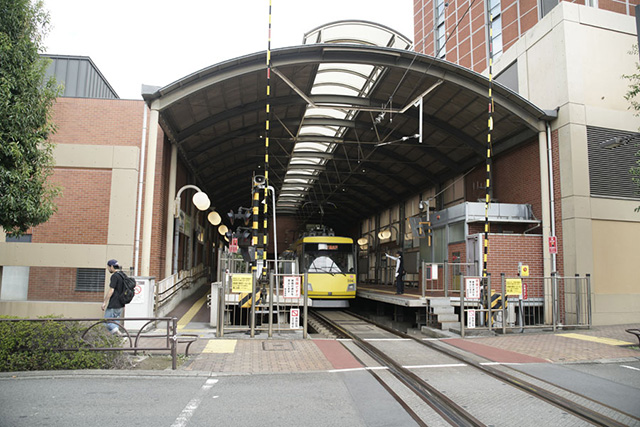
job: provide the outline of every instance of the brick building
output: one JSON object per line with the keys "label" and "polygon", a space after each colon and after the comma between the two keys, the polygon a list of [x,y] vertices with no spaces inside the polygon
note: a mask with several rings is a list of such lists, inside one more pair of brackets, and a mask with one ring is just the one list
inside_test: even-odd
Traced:
{"label": "brick building", "polygon": [[[640,253],[635,248],[640,231],[640,214],[634,212],[640,198],[628,172],[636,161],[639,121],[624,98],[628,83],[621,75],[635,73],[637,58],[628,53],[637,41],[634,8],[639,1],[535,1],[490,0],[481,2],[432,0],[414,0],[415,50],[465,67],[489,77],[546,110],[557,110],[557,118],[551,121],[548,140],[530,140],[493,159],[493,198],[496,202],[531,205],[532,218],[540,219],[540,227],[525,234],[523,229],[505,229],[496,218],[491,225],[488,271],[514,275],[519,262],[527,259],[533,275],[547,276],[553,271],[566,276],[590,274],[592,278],[592,308],[594,324],[630,323],[640,321],[640,292],[630,267],[640,262]],[[484,199],[485,167],[478,168],[451,181],[451,185],[424,189],[416,197],[369,220],[383,227],[419,214],[418,202],[435,196],[436,211],[445,211],[455,205]],[[467,261],[473,261],[474,251],[456,238],[445,237],[446,248],[425,248],[425,241],[405,240],[404,249],[436,262],[466,250]],[[548,237],[557,236],[559,253],[551,257],[548,247]],[[617,137],[629,143],[612,150],[602,146]],[[481,223],[468,225],[467,236],[482,233]],[[434,221],[434,232],[451,232],[447,226]],[[492,39],[493,63],[489,61],[489,35]],[[374,230],[372,226],[363,224],[362,231]],[[491,33],[487,24],[491,15],[493,20]]]}
{"label": "brick building", "polygon": [[[53,118],[58,130],[53,136],[55,166],[51,181],[63,191],[56,201],[58,209],[49,221],[34,228],[18,240],[2,238],[0,244],[0,264],[2,268],[2,281],[0,285],[0,313],[24,316],[62,314],[66,316],[101,317],[100,306],[109,274],[105,271],[107,259],[117,258],[126,271],[136,272],[135,255],[140,233],[136,218],[145,211],[138,194],[141,187],[141,155],[148,119],[148,109],[142,100],[120,100],[89,57],[51,56],[52,62],[47,72],[65,85],[64,91],[53,107]],[[157,170],[155,178],[153,209],[159,212],[154,218],[149,275],[159,278],[165,277],[165,245],[164,232],[169,216],[167,211],[169,152],[162,130],[158,129]],[[185,234],[180,245],[179,268],[186,268],[188,246],[193,244],[193,262],[203,262],[204,244]],[[182,164],[178,163],[176,177],[177,185],[185,185],[189,179]],[[194,222],[194,228],[205,225],[201,214]],[[183,200],[182,207],[192,216],[190,204]]]}

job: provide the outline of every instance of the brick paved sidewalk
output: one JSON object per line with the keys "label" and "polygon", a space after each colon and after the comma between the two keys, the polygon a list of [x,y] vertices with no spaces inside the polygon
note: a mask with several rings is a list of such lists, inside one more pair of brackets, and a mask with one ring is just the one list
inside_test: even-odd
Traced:
{"label": "brick paved sidewalk", "polygon": [[[314,339],[244,338],[226,337],[221,339],[200,339],[191,346],[189,361],[178,369],[185,371],[201,371],[225,374],[245,374],[305,372],[330,370],[334,368]],[[553,363],[562,363],[628,359],[640,359],[640,348],[635,336],[625,332],[625,329],[637,327],[633,325],[617,325],[615,326],[602,326],[581,330],[560,330],[555,333],[549,332],[528,331],[521,334],[508,334],[504,336],[465,338],[465,341],[517,353],[535,358],[543,359]],[[615,345],[624,342],[629,345]]]}
{"label": "brick paved sidewalk", "polygon": [[264,373],[279,373],[330,370],[332,366],[315,343],[311,340],[289,340],[257,339],[223,339],[201,340],[192,347],[192,360],[179,369],[189,371],[207,371],[219,373],[247,373],[251,374]]}
{"label": "brick paved sidewalk", "polygon": [[[640,350],[637,339],[634,335],[627,333],[624,329],[637,328],[637,325],[616,325],[612,326],[596,326],[589,329],[567,330],[559,330],[555,332],[528,332],[521,334],[509,334],[504,336],[473,338],[474,342],[547,360],[555,363],[595,361],[609,359],[640,358]],[[630,346],[613,345],[604,342],[615,342],[607,340],[615,340],[625,342]],[[604,338],[603,342],[588,341],[587,338]]]}

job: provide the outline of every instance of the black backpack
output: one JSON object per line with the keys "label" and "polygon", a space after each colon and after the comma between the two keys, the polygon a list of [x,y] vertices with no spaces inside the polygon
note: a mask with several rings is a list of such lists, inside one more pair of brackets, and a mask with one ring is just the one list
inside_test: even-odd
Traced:
{"label": "black backpack", "polygon": [[124,272],[120,271],[119,272],[123,281],[123,285],[122,292],[118,296],[119,301],[123,306],[131,302],[135,295],[136,282],[134,278],[127,276]]}

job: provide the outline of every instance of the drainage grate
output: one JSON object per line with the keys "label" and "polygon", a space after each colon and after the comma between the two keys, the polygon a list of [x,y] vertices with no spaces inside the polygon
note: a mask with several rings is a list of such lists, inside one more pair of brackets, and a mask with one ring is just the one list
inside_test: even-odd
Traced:
{"label": "drainage grate", "polygon": [[291,351],[293,350],[293,346],[291,342],[262,342],[263,350],[268,351]]}

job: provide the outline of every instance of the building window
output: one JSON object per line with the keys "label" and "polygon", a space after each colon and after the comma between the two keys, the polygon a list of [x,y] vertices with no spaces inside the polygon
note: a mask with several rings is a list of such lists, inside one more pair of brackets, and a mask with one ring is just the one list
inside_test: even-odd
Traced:
{"label": "building window", "polygon": [[22,236],[16,237],[6,235],[5,240],[8,243],[30,243],[32,240],[32,235],[30,234],[23,234]]}
{"label": "building window", "polygon": [[496,81],[513,91],[513,92],[518,93],[519,89],[518,72],[517,61],[515,61],[507,67],[499,74],[495,77],[495,81]]}
{"label": "building window", "polygon": [[76,286],[74,290],[84,292],[103,292],[105,284],[105,268],[78,268],[76,275]]}
{"label": "building window", "polygon": [[445,0],[436,0],[435,7],[435,13],[436,17],[435,22],[435,49],[436,47],[435,56],[438,58],[445,58],[446,54],[446,49],[445,44],[446,40],[445,21]]}
{"label": "building window", "polygon": [[544,17],[558,4],[558,0],[540,0],[540,18]]}
{"label": "building window", "polygon": [[493,51],[493,60],[497,59],[502,54],[503,48],[502,32],[501,9],[501,5],[500,0],[489,0],[489,4],[491,20],[491,39]]}

